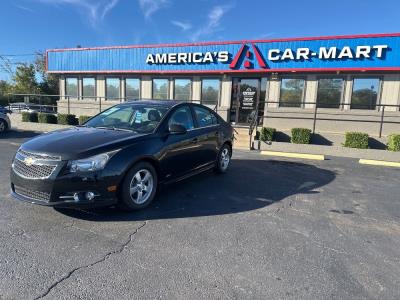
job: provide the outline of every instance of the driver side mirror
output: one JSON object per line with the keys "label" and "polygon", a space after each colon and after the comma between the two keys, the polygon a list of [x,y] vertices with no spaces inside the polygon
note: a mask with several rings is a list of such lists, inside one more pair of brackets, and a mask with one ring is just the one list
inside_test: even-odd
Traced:
{"label": "driver side mirror", "polygon": [[174,123],[169,125],[169,133],[172,134],[185,134],[187,131],[185,127],[179,124],[174,124]]}

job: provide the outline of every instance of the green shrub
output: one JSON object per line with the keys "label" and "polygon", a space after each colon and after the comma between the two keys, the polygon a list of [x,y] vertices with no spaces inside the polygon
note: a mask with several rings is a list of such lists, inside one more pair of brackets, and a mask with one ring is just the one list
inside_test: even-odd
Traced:
{"label": "green shrub", "polygon": [[22,122],[30,122],[29,117],[30,117],[30,113],[28,112],[22,112]]}
{"label": "green shrub", "polygon": [[368,149],[368,145],[369,135],[365,133],[355,132],[346,132],[345,136],[345,140],[344,147],[354,148],[363,149]]}
{"label": "green shrub", "polygon": [[38,121],[38,114],[35,112],[29,113],[31,112],[22,112],[22,122],[32,122],[37,123]]}
{"label": "green shrub", "polygon": [[75,115],[69,114],[58,114],[57,117],[58,124],[65,125],[78,125],[78,120]]}
{"label": "green shrub", "polygon": [[387,147],[389,151],[400,151],[400,134],[390,134],[388,138],[388,147]]}
{"label": "green shrub", "polygon": [[81,125],[87,121],[87,120],[91,118],[90,116],[81,115],[80,117],[79,115],[79,124]]}
{"label": "green shrub", "polygon": [[39,113],[38,115],[38,119],[39,123],[56,124],[57,124],[57,117],[55,115],[51,114],[43,113]]}
{"label": "green shrub", "polygon": [[276,130],[277,129],[268,127],[264,127],[261,129],[260,136],[260,140],[264,142],[267,141],[273,141],[275,134]]}
{"label": "green shrub", "polygon": [[291,143],[300,144],[310,144],[311,140],[311,130],[306,128],[293,128],[291,131]]}

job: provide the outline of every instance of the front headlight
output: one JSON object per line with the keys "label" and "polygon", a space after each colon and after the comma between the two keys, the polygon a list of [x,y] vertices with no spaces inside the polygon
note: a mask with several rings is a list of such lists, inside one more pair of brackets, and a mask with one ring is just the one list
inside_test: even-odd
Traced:
{"label": "front headlight", "polygon": [[68,165],[69,167],[69,171],[73,173],[78,172],[89,172],[96,171],[104,169],[104,168],[109,160],[113,155],[119,151],[119,150],[111,152],[105,153],[103,153],[98,155],[83,159],[70,161]]}

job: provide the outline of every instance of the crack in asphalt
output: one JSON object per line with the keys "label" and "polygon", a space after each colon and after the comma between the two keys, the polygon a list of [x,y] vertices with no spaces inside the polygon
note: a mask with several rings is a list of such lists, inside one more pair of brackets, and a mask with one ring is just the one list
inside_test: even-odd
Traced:
{"label": "crack in asphalt", "polygon": [[144,222],[144,223],[137,228],[133,232],[129,234],[129,237],[126,242],[122,244],[116,249],[107,253],[102,257],[96,261],[89,264],[78,267],[73,269],[66,274],[50,286],[40,295],[34,298],[34,300],[36,300],[41,299],[45,297],[56,287],[63,282],[68,279],[76,272],[80,270],[92,267],[96,265],[105,261],[113,255],[122,253],[133,240],[133,238],[143,227],[147,225],[147,221]]}

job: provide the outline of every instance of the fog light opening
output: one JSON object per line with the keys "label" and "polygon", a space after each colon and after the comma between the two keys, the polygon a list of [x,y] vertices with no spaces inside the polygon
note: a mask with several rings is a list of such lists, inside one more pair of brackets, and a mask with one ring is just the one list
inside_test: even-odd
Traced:
{"label": "fog light opening", "polygon": [[93,192],[86,192],[85,194],[85,198],[90,201],[94,199],[95,195]]}

